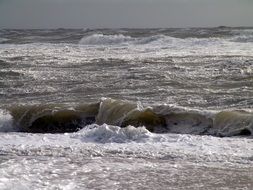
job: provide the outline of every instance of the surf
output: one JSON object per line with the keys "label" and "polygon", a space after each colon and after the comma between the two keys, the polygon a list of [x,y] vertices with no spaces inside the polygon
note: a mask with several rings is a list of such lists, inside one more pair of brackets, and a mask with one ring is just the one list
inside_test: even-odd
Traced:
{"label": "surf", "polygon": [[76,132],[93,124],[100,126],[104,124],[112,126],[117,126],[121,128],[125,128],[129,126],[136,127],[145,127],[149,132],[156,133],[171,133],[184,134],[205,135],[209,135],[221,137],[238,136],[252,136],[253,130],[253,113],[242,110],[226,110],[218,112],[212,112],[200,110],[192,110],[184,108],[167,105],[146,106],[148,107],[141,106],[137,103],[121,100],[117,100],[109,98],[103,98],[98,102],[94,103],[70,105],[64,104],[27,105],[10,106],[5,112],[1,111],[1,117],[0,128],[2,132],[8,131],[8,126],[12,130],[15,128],[18,132],[41,133],[67,133]]}

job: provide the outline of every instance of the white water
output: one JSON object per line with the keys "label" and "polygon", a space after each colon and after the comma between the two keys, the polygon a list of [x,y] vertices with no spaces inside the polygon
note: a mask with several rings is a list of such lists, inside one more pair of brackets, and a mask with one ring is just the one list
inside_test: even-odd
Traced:
{"label": "white water", "polygon": [[134,41],[134,39],[128,36],[120,35],[122,34],[116,35],[109,35],[97,34],[93,34],[93,35],[82,38],[79,43],[81,44],[88,45],[114,45],[123,44],[129,42]]}
{"label": "white water", "polygon": [[[93,151],[102,154],[107,153],[112,154],[116,153],[121,154],[132,154],[136,156],[144,156],[158,158],[171,154],[181,159],[186,159],[191,158],[195,161],[199,162],[208,160],[212,163],[217,164],[218,161],[222,165],[227,163],[236,164],[247,167],[247,164],[252,164],[253,144],[253,138],[221,138],[209,136],[200,136],[177,134],[157,134],[151,133],[144,128],[137,128],[130,126],[123,128],[107,125],[105,124],[100,126],[95,124],[87,127],[76,133],[54,134],[37,134],[15,133],[1,133],[1,152],[10,153],[13,151],[19,151],[22,155],[22,151],[29,152],[32,154],[37,154],[31,149],[40,149],[42,150],[39,154],[57,154],[54,150],[51,152],[44,152],[42,149],[46,146],[59,149],[68,147],[76,149],[78,151]],[[92,146],[95,150],[89,150]],[[64,154],[63,152],[59,152],[59,154]],[[86,145],[88,148],[83,149]],[[71,153],[67,151],[66,154]]]}
{"label": "white water", "polygon": [[[50,103],[86,103],[92,100],[98,100],[101,96],[138,101],[144,103],[159,104],[167,103],[175,105],[187,105],[187,108],[199,110],[200,106],[209,114],[208,110],[239,109],[246,109],[252,113],[252,65],[253,45],[251,38],[251,30],[243,32],[239,29],[234,37],[177,38],[159,34],[147,37],[131,37],[127,34],[107,35],[98,33],[83,37],[78,43],[37,43],[25,44],[0,44],[0,56],[3,66],[0,77],[1,87],[0,91],[2,104],[6,105]],[[154,134],[149,132],[144,128],[134,128],[130,126],[121,130],[118,126],[100,125],[92,125],[76,133],[60,134],[41,134],[19,133],[14,129],[11,116],[4,111],[0,111],[0,189],[185,189],[252,189],[253,183],[253,137],[222,138],[207,136],[184,135],[174,134]],[[27,37],[28,42],[32,42],[39,37]],[[143,110],[143,105],[138,103],[138,109]]]}
{"label": "white water", "polygon": [[[54,61],[54,63],[60,66],[73,64],[84,63],[96,59],[122,59],[126,61],[136,61],[146,59],[161,59],[173,56],[177,57],[196,56],[224,56],[222,55],[231,56],[249,56],[253,54],[253,43],[248,43],[234,42],[230,40],[218,39],[212,38],[198,39],[196,38],[180,39],[169,37],[157,38],[159,39],[148,43],[143,43],[143,39],[136,44],[136,40],[130,39],[130,42],[124,41],[125,37],[117,40],[117,36],[115,41],[120,41],[124,43],[115,43],[114,45],[114,39],[112,39],[113,42],[109,42],[99,41],[101,39],[96,39],[96,45],[54,44],[41,43],[16,45],[8,44],[1,44],[0,53],[2,59],[9,59],[13,57],[23,57],[28,56],[39,57],[42,55],[46,55],[45,59],[48,59],[44,64]],[[56,62],[52,59],[55,57],[59,57],[65,61]],[[29,69],[22,72],[28,73]],[[124,44],[129,42],[128,46]],[[110,45],[106,44],[108,43],[113,43]],[[81,42],[86,40],[82,39]]]}
{"label": "white water", "polygon": [[[132,57],[134,52],[137,52],[139,56],[152,57],[179,56],[210,55],[208,56],[217,55],[215,56],[224,55],[249,55],[253,53],[252,49],[253,45],[251,41],[240,40],[239,38],[244,38],[244,35],[240,35],[230,38],[198,38],[188,38],[184,39],[161,35],[156,35],[148,37],[134,38],[129,36],[119,35],[113,35],[93,34],[93,35],[84,37],[80,40],[79,44],[83,45],[82,48],[95,48],[98,56],[100,55],[99,51],[103,51],[107,56],[110,51],[117,50],[117,56],[120,56],[122,50],[122,56],[123,54],[125,59],[129,53]],[[103,46],[108,46],[104,49],[99,49]],[[109,58],[115,58],[114,56]],[[120,47],[123,49],[118,49]]]}
{"label": "white water", "polygon": [[9,132],[16,131],[18,130],[14,128],[13,123],[12,116],[8,113],[5,111],[0,109],[0,132]]}
{"label": "white water", "polygon": [[[156,188],[167,189],[167,184],[174,184],[171,189],[180,189],[201,188],[204,184],[214,190],[216,186],[211,187],[210,182],[215,183],[219,181],[219,187],[228,186],[249,188],[253,181],[247,181],[248,185],[240,182],[236,184],[226,184],[229,182],[218,180],[225,178],[229,172],[234,172],[227,180],[238,180],[237,177],[243,177],[248,171],[247,177],[252,176],[253,152],[253,139],[237,138],[219,138],[208,136],[178,135],[174,134],[153,134],[142,128],[137,129],[130,126],[124,129],[114,126],[103,125],[101,126],[93,125],[88,128],[72,134],[47,134],[1,133],[0,152],[1,156],[0,163],[0,189],[78,189],[89,188],[116,189],[120,187],[143,188],[147,188],[152,189]],[[175,184],[173,180],[176,180],[175,175],[181,180],[181,184]],[[159,183],[149,183],[148,180],[160,179]],[[185,186],[186,180],[192,185]],[[205,182],[205,177],[209,178],[209,182]],[[196,177],[203,173],[204,177]],[[192,175],[187,174],[190,170]],[[153,172],[157,173],[154,178]],[[128,180],[131,185],[127,186]],[[229,167],[230,171],[224,169]],[[219,175],[223,176],[219,179]]]}
{"label": "white water", "polygon": [[55,56],[65,60],[64,62],[60,62],[59,64],[68,64],[74,61],[77,62],[89,61],[93,59],[113,59],[138,60],[156,58],[162,59],[171,56],[177,56],[181,57],[190,56],[220,56],[224,55],[229,56],[248,56],[253,54],[253,43],[249,42],[235,42],[229,39],[209,38],[197,39],[199,38],[192,38],[182,39],[165,36],[156,36],[138,39],[122,35],[108,36],[96,34],[91,36],[85,37],[81,40],[79,45],[71,44],[53,44],[41,43],[16,45],[8,44],[1,44],[0,55],[1,53],[1,58],[7,58],[19,56],[39,56],[44,53],[49,58]]}

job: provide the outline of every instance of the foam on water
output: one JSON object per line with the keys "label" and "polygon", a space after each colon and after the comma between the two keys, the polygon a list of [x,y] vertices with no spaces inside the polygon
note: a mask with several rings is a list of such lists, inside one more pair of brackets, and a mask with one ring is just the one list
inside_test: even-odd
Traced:
{"label": "foam on water", "polygon": [[[238,33],[233,33],[233,28],[220,27],[222,28],[190,29],[126,29],[70,30],[66,29],[48,30],[0,30],[1,37],[8,38],[8,42],[1,42],[0,55],[0,86],[1,106],[0,117],[0,189],[129,189],[201,189],[252,189],[253,167],[253,144],[252,57],[253,53],[252,30],[238,29]],[[158,126],[162,127],[167,131],[152,131]],[[96,102],[92,107],[82,104]],[[18,126],[22,132],[12,128]]]}
{"label": "foam on water", "polygon": [[[128,53],[133,59],[134,57],[133,52],[138,52],[138,56],[142,56],[141,51],[149,52],[150,53],[144,56],[157,56],[161,57],[166,56],[177,56],[202,55],[249,55],[252,51],[252,43],[244,43],[238,42],[229,38],[216,38],[212,37],[206,38],[177,38],[169,36],[163,35],[156,35],[145,37],[135,37],[125,36],[121,34],[113,35],[95,34],[90,35],[92,36],[85,36],[80,40],[79,44],[86,45],[94,45],[94,49],[95,48],[102,45],[110,45],[108,50],[115,48],[128,46],[127,52],[124,52],[124,57],[125,59]],[[121,51],[127,51],[124,49],[120,50],[116,50],[118,54]],[[152,51],[154,54],[150,54]]]}
{"label": "foam on water", "polygon": [[[124,129],[117,126],[105,125],[92,125],[76,133],[56,134],[0,133],[0,146],[1,162],[0,173],[2,174],[0,178],[0,188],[5,189],[29,189],[33,188],[40,189],[64,189],[68,188],[72,189],[99,188],[106,189],[120,187],[124,184],[128,187],[130,182],[132,188],[143,187],[154,189],[158,186],[164,189],[168,187],[168,184],[173,184],[173,188],[178,186],[172,182],[179,179],[183,182],[186,182],[195,184],[194,188],[201,186],[207,177],[212,183],[228,175],[228,167],[234,175],[229,175],[229,179],[242,179],[244,175],[248,178],[252,172],[252,168],[253,160],[252,156],[253,150],[253,140],[244,138],[220,138],[208,136],[181,135],[175,134],[153,134],[149,132],[144,128],[135,128],[130,126]],[[219,183],[219,187],[228,185],[232,187],[236,186],[247,187],[251,186],[250,180],[246,183],[241,182],[234,184],[233,182],[225,183],[226,179]],[[153,179],[163,179],[154,185]],[[148,180],[152,182],[148,187],[145,186]],[[180,183],[181,189],[185,189],[185,184]],[[212,173],[217,170],[221,172],[217,174]],[[193,176],[197,177],[197,181],[194,180]],[[208,171],[204,174],[199,172]],[[210,189],[216,189],[211,186]]]}
{"label": "foam on water", "polygon": [[232,33],[235,35],[231,37],[231,40],[235,42],[244,43],[252,43],[253,41],[253,30],[251,29],[247,29],[243,30],[232,30]]}
{"label": "foam on water", "polygon": [[9,113],[5,111],[0,109],[0,132],[9,132],[18,131],[18,129],[14,126],[13,122],[13,118],[12,117]]}
{"label": "foam on water", "polygon": [[36,156],[37,155],[45,155],[65,156],[69,157],[77,155],[81,155],[92,156],[96,155],[105,156],[123,156],[123,157],[131,155],[134,157],[156,158],[169,159],[173,158],[177,160],[190,160],[203,163],[204,164],[208,160],[216,165],[218,161],[222,165],[227,163],[236,164],[243,164],[246,168],[248,164],[252,163],[253,141],[252,139],[242,138],[222,138],[207,136],[181,135],[179,134],[153,134],[149,132],[144,128],[135,128],[130,126],[124,129],[117,126],[105,125],[92,125],[76,133],[56,134],[36,134],[10,133],[8,134],[0,133],[1,138],[0,145],[0,152],[3,154],[12,154]]}
{"label": "foam on water", "polygon": [[80,40],[79,44],[88,45],[121,45],[126,43],[129,42],[133,41],[135,39],[133,39],[129,36],[125,36],[121,34],[115,35],[109,35],[97,34],[93,34],[93,35],[85,37],[84,37]]}
{"label": "foam on water", "polygon": [[179,40],[181,39],[163,35],[156,35],[145,37],[136,37],[126,36],[122,34],[111,35],[97,34],[91,34],[93,35],[83,37],[79,42],[79,44],[86,45],[114,45],[118,46],[123,45],[146,45],[150,44],[151,45],[155,45],[168,44],[173,43],[173,39],[175,41],[181,41]]}
{"label": "foam on water", "polygon": [[[59,57],[65,60],[55,64],[67,65],[73,63],[73,59],[76,62],[83,62],[98,59],[120,59],[129,60],[144,59],[157,58],[161,59],[170,56],[178,56],[182,57],[187,56],[220,56],[224,55],[229,56],[250,56],[253,52],[252,43],[243,43],[231,41],[231,39],[207,38],[188,38],[184,39],[167,36],[155,36],[139,38],[135,38],[121,35],[110,36],[99,34],[93,34],[95,35],[85,37],[77,44],[66,44],[66,46],[57,44],[43,43],[21,44],[22,45],[3,44],[0,51],[1,57],[26,56],[39,56],[43,54],[54,57]],[[62,52],[66,52],[63,55]],[[53,60],[48,60],[49,62]]]}
{"label": "foam on water", "polygon": [[103,143],[114,143],[112,142],[119,143],[126,143],[130,141],[135,141],[137,142],[144,141],[144,139],[148,140],[148,138],[153,135],[144,127],[141,127],[137,128],[132,126],[128,126],[124,128],[123,128],[116,126],[108,125],[104,124],[102,125],[92,125],[88,126],[74,134],[72,138],[78,138],[86,142],[89,139],[96,142]]}

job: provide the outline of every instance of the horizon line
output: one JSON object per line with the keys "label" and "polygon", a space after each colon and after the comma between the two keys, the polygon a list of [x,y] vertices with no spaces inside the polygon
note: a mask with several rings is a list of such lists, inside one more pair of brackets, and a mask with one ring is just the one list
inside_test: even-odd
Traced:
{"label": "horizon line", "polygon": [[253,26],[232,26],[221,25],[217,26],[200,26],[182,27],[93,27],[86,27],[88,28],[82,27],[49,27],[41,28],[43,27],[35,28],[14,28],[16,27],[2,28],[0,26],[0,30],[58,30],[72,30],[70,29],[75,30],[98,30],[115,29],[186,29],[203,28],[240,28],[253,28]]}

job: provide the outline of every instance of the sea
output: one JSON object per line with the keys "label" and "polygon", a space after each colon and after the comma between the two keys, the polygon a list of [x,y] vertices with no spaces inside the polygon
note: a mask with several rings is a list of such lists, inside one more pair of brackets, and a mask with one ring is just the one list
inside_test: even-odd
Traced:
{"label": "sea", "polygon": [[193,28],[117,29],[0,29],[0,189],[8,190],[47,189],[51,190],[94,189],[205,189],[241,190],[253,189],[253,28],[220,26],[213,28]]}

